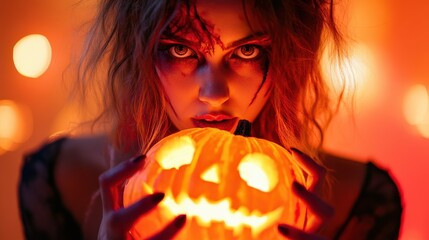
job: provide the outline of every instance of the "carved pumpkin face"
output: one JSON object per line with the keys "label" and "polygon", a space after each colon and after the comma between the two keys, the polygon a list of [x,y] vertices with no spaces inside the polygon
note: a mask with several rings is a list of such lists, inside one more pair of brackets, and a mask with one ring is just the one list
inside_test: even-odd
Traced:
{"label": "carved pumpkin face", "polygon": [[165,138],[158,143],[148,152],[146,166],[130,179],[125,187],[124,196],[124,205],[127,206],[147,195],[156,192],[164,192],[166,196],[156,209],[144,216],[136,223],[131,231],[134,237],[140,239],[147,237],[160,230],[168,222],[180,213],[186,213],[188,218],[186,226],[181,231],[177,239],[282,239],[277,230],[277,223],[288,223],[302,229],[304,223],[305,209],[304,204],[291,193],[291,184],[295,180],[303,184],[304,178],[301,170],[292,158],[288,151],[276,144],[266,140],[249,137],[237,136],[223,130],[208,128],[195,128],[181,131]]}

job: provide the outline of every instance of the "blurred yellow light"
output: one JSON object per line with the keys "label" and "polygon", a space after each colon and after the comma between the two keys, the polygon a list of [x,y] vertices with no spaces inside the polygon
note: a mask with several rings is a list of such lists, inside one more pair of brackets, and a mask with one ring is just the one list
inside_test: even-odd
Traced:
{"label": "blurred yellow light", "polygon": [[338,95],[344,89],[344,97],[352,97],[357,99],[358,106],[365,106],[366,103],[374,104],[376,97],[380,95],[379,89],[381,83],[379,79],[374,79],[377,75],[378,65],[375,54],[366,45],[357,43],[349,47],[347,55],[339,57],[332,53],[332,47],[328,46],[323,54],[321,63],[322,65],[322,72],[328,82],[327,82],[333,92]]}
{"label": "blurred yellow light", "polygon": [[417,128],[421,136],[425,138],[429,139],[429,123],[425,123],[427,124],[423,124],[417,125]]}
{"label": "blurred yellow light", "polygon": [[13,49],[13,60],[16,68],[18,72],[24,76],[32,78],[36,78],[40,76],[47,70],[49,66],[51,61],[51,57],[52,53],[51,46],[48,40],[45,36],[38,34],[33,34],[25,37],[18,41],[15,45]]}
{"label": "blurred yellow light", "polygon": [[427,90],[425,86],[420,84],[418,84],[409,88],[404,98],[403,107],[403,112],[407,122],[412,125],[424,124],[427,119],[425,119],[428,114],[429,98]]}
{"label": "blurred yellow light", "polygon": [[18,124],[18,116],[16,112],[16,107],[12,104],[14,103],[10,103],[3,101],[2,102],[3,105],[0,105],[0,122],[1,120],[0,129],[0,138],[13,138],[13,137],[18,129],[17,122]]}
{"label": "blurred yellow light", "polygon": [[425,115],[420,123],[416,125],[418,131],[422,137],[429,139],[429,105],[427,109]]}
{"label": "blurred yellow light", "polygon": [[12,151],[16,149],[18,145],[24,142],[28,139],[32,132],[32,126],[33,124],[31,112],[24,106],[16,104],[15,102],[8,100],[0,100],[0,154],[6,151]]}

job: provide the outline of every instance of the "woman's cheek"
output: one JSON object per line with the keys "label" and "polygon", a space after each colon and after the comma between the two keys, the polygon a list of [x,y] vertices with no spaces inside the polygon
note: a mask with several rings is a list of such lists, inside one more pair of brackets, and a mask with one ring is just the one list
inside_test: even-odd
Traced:
{"label": "woman's cheek", "polygon": [[258,81],[262,81],[264,76],[265,70],[265,66],[262,64],[258,62],[253,62],[243,63],[242,61],[236,60],[232,60],[229,64],[231,71],[235,73],[235,74],[244,78],[256,78],[260,80]]}

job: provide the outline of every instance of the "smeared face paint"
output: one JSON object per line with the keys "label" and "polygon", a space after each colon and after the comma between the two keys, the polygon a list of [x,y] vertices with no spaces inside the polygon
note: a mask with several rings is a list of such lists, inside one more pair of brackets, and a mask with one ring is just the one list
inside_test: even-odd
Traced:
{"label": "smeared face paint", "polygon": [[163,34],[160,40],[156,63],[156,69],[166,94],[168,104],[167,113],[174,124],[179,130],[194,127],[213,127],[232,131],[235,127],[238,119],[254,120],[267,102],[272,84],[269,69],[268,49],[270,48],[270,38],[259,29],[251,28],[247,23],[241,1],[219,0],[199,0],[194,4],[183,7]]}

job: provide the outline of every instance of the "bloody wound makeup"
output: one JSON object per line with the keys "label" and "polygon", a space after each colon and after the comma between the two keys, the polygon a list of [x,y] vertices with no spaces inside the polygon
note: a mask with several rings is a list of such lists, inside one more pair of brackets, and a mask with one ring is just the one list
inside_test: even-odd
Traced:
{"label": "bloody wound makeup", "polygon": [[203,47],[202,51],[207,54],[212,53],[214,49],[214,45],[217,44],[223,47],[223,44],[220,38],[219,34],[215,34],[214,25],[210,23],[201,17],[198,13],[195,1],[190,2],[186,1],[183,6],[179,8],[178,12],[171,22],[165,30],[162,38],[166,38],[173,39],[178,36],[185,36],[185,38],[192,42],[197,42],[202,43]]}

